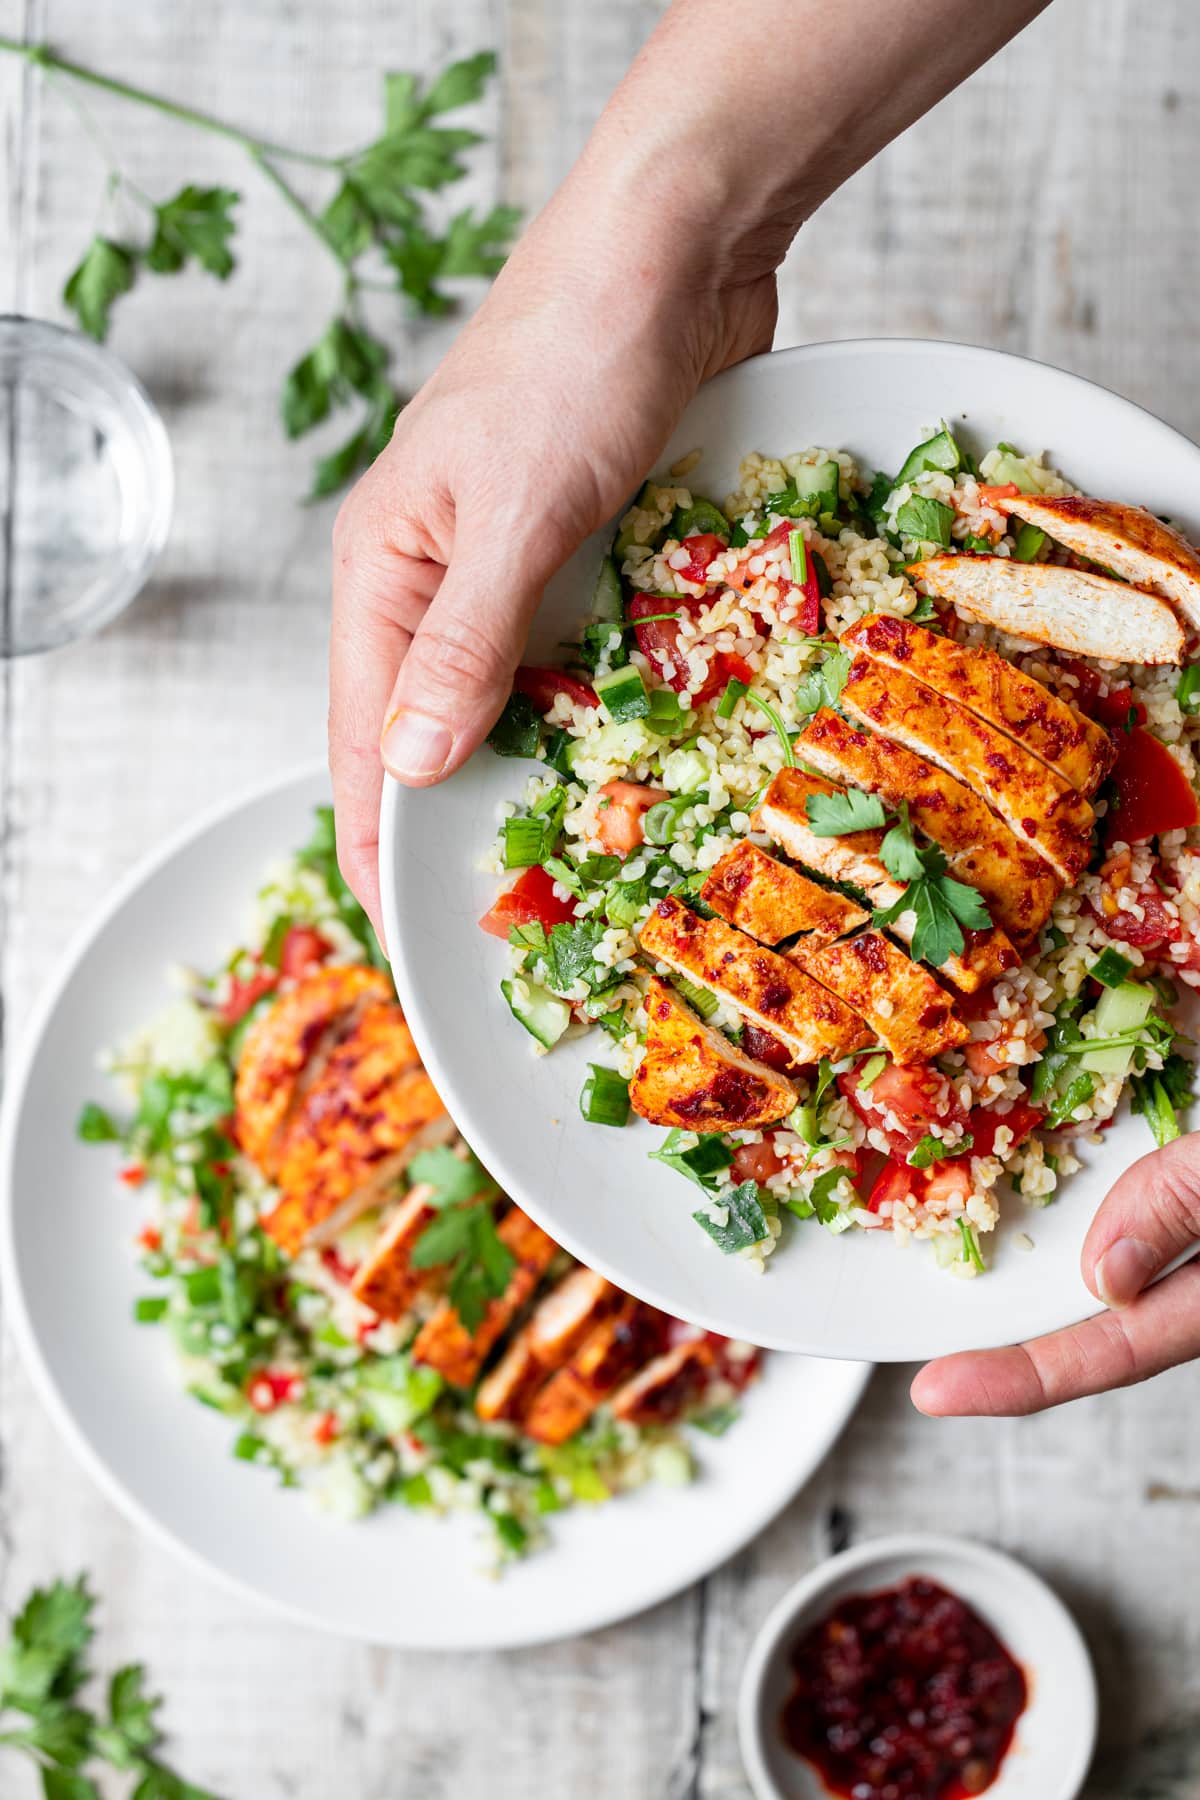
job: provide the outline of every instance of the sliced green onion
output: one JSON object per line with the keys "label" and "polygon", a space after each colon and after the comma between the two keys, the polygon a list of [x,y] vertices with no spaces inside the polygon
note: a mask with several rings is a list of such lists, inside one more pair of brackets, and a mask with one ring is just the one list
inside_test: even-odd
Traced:
{"label": "sliced green onion", "polygon": [[965,1216],[959,1216],[958,1225],[963,1244],[962,1261],[974,1266],[979,1273],[985,1272],[985,1268],[974,1229]]}
{"label": "sliced green onion", "polygon": [[1200,665],[1195,664],[1184,667],[1178,682],[1175,696],[1178,704],[1184,713],[1195,713],[1200,710]]}
{"label": "sliced green onion", "polygon": [[1014,559],[1023,562],[1031,562],[1036,559],[1047,539],[1047,535],[1044,531],[1028,522],[1022,522],[1015,536],[1013,552]]}
{"label": "sliced green onion", "polygon": [[1126,957],[1109,946],[1102,953],[1089,971],[1090,975],[1102,985],[1110,989],[1121,986],[1134,968],[1134,964]]}
{"label": "sliced green onion", "polygon": [[887,1066],[888,1058],[886,1054],[877,1053],[872,1055],[863,1065],[857,1081],[857,1091],[861,1092],[869,1089]]}
{"label": "sliced green onion", "polygon": [[586,1122],[620,1127],[627,1123],[630,1111],[628,1081],[612,1070],[601,1065],[589,1064],[590,1073],[580,1094],[580,1111]]}
{"label": "sliced green onion", "polygon": [[832,592],[832,580],[826,563],[822,555],[816,549],[809,552],[816,575],[819,595],[823,598],[829,597]]}
{"label": "sliced green onion", "polygon": [[530,867],[542,861],[546,834],[542,819],[529,816],[508,818],[504,822],[504,859],[506,868],[513,869]]}
{"label": "sliced green onion", "polygon": [[778,737],[783,748],[785,767],[795,768],[795,758],[790,738],[780,716],[772,706],[749,688],[745,696],[770,722]]}
{"label": "sliced green onion", "polygon": [[649,692],[649,710],[645,718],[646,727],[660,735],[671,735],[679,729],[684,713],[677,695],[670,688],[656,688]]}
{"label": "sliced green onion", "polygon": [[683,794],[658,802],[648,809],[643,818],[643,834],[646,841],[658,847],[667,845],[674,841],[681,815],[687,810],[703,802],[703,795]]}
{"label": "sliced green onion", "polygon": [[134,1306],[134,1318],[137,1323],[153,1323],[162,1319],[168,1308],[168,1298],[161,1296],[149,1296],[136,1299]]}
{"label": "sliced green onion", "polygon": [[789,545],[792,579],[796,585],[802,586],[806,584],[808,578],[807,545],[804,533],[797,529],[789,534]]}
{"label": "sliced green onion", "polygon": [[731,717],[739,700],[748,692],[747,685],[735,677],[730,679],[716,709],[717,716],[723,719],[727,719]]}

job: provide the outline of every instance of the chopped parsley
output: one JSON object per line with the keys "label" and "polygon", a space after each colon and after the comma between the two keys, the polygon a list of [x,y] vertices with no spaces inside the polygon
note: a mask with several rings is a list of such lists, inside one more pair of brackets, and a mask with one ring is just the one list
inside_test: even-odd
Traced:
{"label": "chopped parsley", "polygon": [[817,837],[840,836],[866,829],[877,829],[886,823],[886,812],[877,796],[867,794],[858,789],[851,789],[827,795],[816,793],[809,795],[806,804],[806,815],[810,829]]}
{"label": "chopped parsley", "polygon": [[724,1208],[729,1216],[725,1223],[717,1223],[707,1208],[693,1212],[693,1218],[708,1234],[724,1254],[733,1254],[762,1241],[768,1236],[767,1219],[760,1202],[758,1186],[752,1179],[719,1192],[710,1204]]}
{"label": "chopped parsley", "polygon": [[962,929],[983,930],[991,925],[990,913],[977,891],[947,875],[948,862],[939,845],[917,846],[909,823],[907,803],[902,803],[899,818],[888,832],[881,847],[881,859],[894,878],[905,883],[905,891],[891,907],[877,910],[872,917],[876,927],[892,923],[904,913],[912,910],[917,918],[912,939],[912,955],[939,968],[953,955],[961,955],[966,945]]}

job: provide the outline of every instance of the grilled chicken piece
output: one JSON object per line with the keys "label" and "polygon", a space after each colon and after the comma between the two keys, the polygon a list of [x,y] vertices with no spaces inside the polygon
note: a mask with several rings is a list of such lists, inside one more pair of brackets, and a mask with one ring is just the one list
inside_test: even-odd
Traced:
{"label": "grilled chicken piece", "polygon": [[572,1355],[592,1330],[621,1304],[624,1297],[617,1287],[584,1266],[574,1267],[537,1305],[530,1319],[512,1340],[499,1362],[480,1384],[475,1401],[476,1415],[487,1421],[519,1419],[538,1386]]}
{"label": "grilled chicken piece", "polygon": [[277,1176],[279,1146],[291,1115],[320,1070],[329,1051],[350,1028],[366,1002],[387,1002],[392,996],[391,982],[382,971],[363,965],[324,967],[302,979],[293,990],[280,996],[247,1030],[237,1067],[234,1136],[242,1149],[270,1180]]}
{"label": "grilled chicken piece", "polygon": [[1112,570],[1145,589],[1177,605],[1193,629],[1200,629],[1200,553],[1177,531],[1143,508],[1078,496],[1053,498],[1021,495],[1005,504],[1008,510],[1035,525],[1073,551]]}
{"label": "grilled chicken piece", "polygon": [[664,1316],[625,1295],[618,1309],[589,1335],[567,1363],[555,1373],[535,1395],[521,1423],[524,1434],[541,1443],[560,1445],[580,1430],[594,1411],[628,1376],[661,1348],[665,1325]]}
{"label": "grilled chicken piece", "polygon": [[830,709],[821,709],[798,739],[802,758],[830,776],[878,795],[891,810],[906,801],[912,822],[945,851],[953,876],[979,890],[1000,930],[980,935],[997,939],[998,973],[1018,960],[1005,932],[1021,941],[1041,928],[1048,917],[1061,883],[1040,856],[1010,830],[968,786],[886,736],[858,731]]}
{"label": "grilled chicken piece", "polygon": [[955,1000],[924,968],[910,959],[881,932],[873,929],[840,942],[817,944],[802,938],[789,953],[805,970],[839,995],[855,1012],[863,1016],[899,1064],[925,1063],[968,1039],[970,1030],[953,1016]]}
{"label": "grilled chicken piece", "polygon": [[490,1301],[483,1319],[473,1334],[469,1332],[448,1300],[443,1299],[415,1338],[411,1352],[413,1360],[436,1369],[450,1385],[464,1389],[472,1386],[490,1350],[532,1295],[558,1250],[553,1240],[514,1205],[503,1217],[496,1233],[517,1261],[504,1294]]}
{"label": "grilled chicken piece", "polygon": [[[807,862],[832,878],[863,888],[872,904],[881,910],[891,907],[904,891],[904,885],[895,881],[879,855],[885,829],[866,830],[838,837],[820,837],[811,831],[806,814],[807,799],[814,793],[829,795],[845,790],[797,770],[782,770],[773,777],[752,820],[755,827],[769,833],[790,855]],[[968,934],[963,956],[953,956],[940,968],[939,973],[963,993],[976,993],[1019,959],[1002,931],[985,933]],[[910,914],[897,919],[889,929],[905,941],[910,941],[915,922]],[[1039,858],[1028,853],[1041,881],[1046,872]],[[1057,887],[1052,884],[1039,926],[1044,920]],[[987,814],[987,808],[964,788],[966,798]]]}
{"label": "grilled chicken piece", "polygon": [[881,670],[861,655],[853,661],[840,701],[846,713],[925,757],[975,789],[1066,883],[1074,883],[1087,867],[1095,816],[1090,806],[1063,778],[975,715],[897,669]]}
{"label": "grilled chicken piece", "polygon": [[294,1255],[304,1242],[330,1238],[378,1200],[418,1149],[453,1137],[455,1130],[427,1074],[422,1070],[400,1006],[394,1001],[367,1005],[346,1037],[334,1049],[295,1110],[281,1145],[278,1162],[279,1203],[262,1221],[264,1228],[287,1253]]}
{"label": "grilled chicken piece", "polygon": [[799,932],[811,932],[824,938],[835,938],[853,931],[868,920],[867,912],[846,898],[811,881],[800,872],[774,858],[748,840],[741,840],[716,865],[701,889],[701,899],[730,924],[771,946]]}
{"label": "grilled chicken piece", "polygon": [[1095,792],[1113,764],[1115,753],[1109,734],[995,652],[977,647],[967,648],[907,620],[878,614],[862,619],[842,634],[841,644],[870,658],[873,662],[905,671],[1006,734],[1055,770],[1085,797]]}
{"label": "grilled chicken piece", "polygon": [[384,1320],[399,1320],[408,1312],[418,1292],[429,1278],[430,1270],[412,1268],[410,1260],[412,1251],[436,1212],[429,1203],[433,1191],[429,1184],[417,1184],[406,1194],[385,1224],[369,1255],[358,1268],[350,1285],[354,1297]]}
{"label": "grilled chicken piece", "polygon": [[651,1123],[704,1133],[772,1125],[789,1113],[797,1100],[794,1089],[784,1075],[748,1057],[721,1033],[703,1022],[668,984],[652,976],[646,1000],[648,1023],[646,1055],[631,1080],[629,1093],[632,1108]]}
{"label": "grilled chicken piece", "polygon": [[705,1337],[685,1340],[655,1358],[616,1391],[610,1401],[611,1410],[616,1418],[633,1425],[643,1427],[667,1424],[679,1418],[704,1387],[713,1369],[717,1357],[712,1345]]}
{"label": "grilled chicken piece", "polygon": [[745,1016],[786,1043],[796,1061],[811,1064],[824,1055],[835,1059],[871,1042],[863,1026],[839,999],[800,970],[792,961],[764,948],[720,920],[703,920],[670,895],[659,902],[642,927],[639,942],[646,953],[716,993]]}
{"label": "grilled chicken piece", "polygon": [[1106,577],[1049,563],[1026,563],[1003,557],[954,554],[909,565],[909,577],[933,595],[953,602],[964,613],[1014,636],[1089,657],[1146,664],[1181,662],[1185,636],[1173,611],[1164,601]]}

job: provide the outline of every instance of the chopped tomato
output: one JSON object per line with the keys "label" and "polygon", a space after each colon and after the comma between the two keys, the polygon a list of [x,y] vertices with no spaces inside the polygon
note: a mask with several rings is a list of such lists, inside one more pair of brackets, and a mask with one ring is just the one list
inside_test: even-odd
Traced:
{"label": "chopped tomato", "polygon": [[152,1225],[145,1225],[138,1235],[137,1241],[140,1247],[149,1252],[154,1252],[160,1250],[162,1243],[161,1229]]}
{"label": "chopped tomato", "polygon": [[1200,807],[1187,777],[1166,746],[1149,731],[1136,727],[1118,736],[1118,757],[1112,778],[1116,798],[1105,821],[1106,841],[1122,840],[1127,843],[1200,823]]}
{"label": "chopped tomato", "polygon": [[327,1245],[320,1250],[320,1259],[323,1265],[340,1283],[347,1285],[352,1281],[359,1265],[346,1262],[333,1245]]}
{"label": "chopped tomato", "polygon": [[965,1204],[971,1193],[970,1172],[966,1159],[951,1159],[935,1164],[927,1171],[916,1171],[925,1177],[920,1198],[926,1201],[946,1201],[960,1196]]}
{"label": "chopped tomato", "polygon": [[313,1428],[312,1434],[314,1441],[322,1445],[328,1445],[335,1441],[339,1434],[339,1424],[336,1413],[326,1412],[319,1417]]}
{"label": "chopped tomato", "polygon": [[[965,1056],[968,1067],[977,1075],[986,1076],[1010,1066],[1017,1060],[1012,1054],[1012,1047],[1019,1040],[1014,1035],[1002,1033],[992,1039],[971,1041],[966,1045]],[[1045,1033],[1036,1029],[1019,1041],[1037,1051],[1044,1047],[1046,1040]]]}
{"label": "chopped tomato", "polygon": [[247,1397],[254,1410],[260,1413],[270,1413],[280,1405],[297,1397],[303,1391],[304,1383],[300,1376],[279,1371],[266,1370],[254,1377],[247,1390]]}
{"label": "chopped tomato", "polygon": [[694,697],[696,704],[702,704],[721,695],[731,679],[736,679],[748,688],[754,683],[755,672],[743,658],[735,653],[719,651],[713,656],[708,675],[702,687]]}
{"label": "chopped tomato", "polygon": [[573,705],[595,708],[599,706],[599,698],[592,687],[559,669],[522,665],[516,670],[513,680],[513,691],[526,695],[541,715],[549,712],[560,694],[566,695]]}
{"label": "chopped tomato", "polygon": [[710,1331],[704,1335],[717,1353],[719,1375],[738,1391],[743,1390],[760,1371],[762,1351]]}
{"label": "chopped tomato", "polygon": [[878,1213],[885,1202],[895,1202],[910,1197],[918,1204],[928,1201],[946,1201],[960,1195],[965,1202],[970,1192],[970,1175],[964,1159],[954,1159],[935,1164],[926,1170],[909,1167],[901,1158],[893,1156],[884,1164],[869,1194],[867,1205],[871,1212]]}
{"label": "chopped tomato", "polygon": [[146,1172],[145,1165],[140,1162],[132,1162],[122,1167],[119,1171],[119,1178],[124,1184],[135,1187],[142,1185],[146,1178]]}
{"label": "chopped tomato", "polygon": [[[965,1124],[967,1116],[948,1079],[932,1066],[904,1067],[889,1063],[865,1090],[859,1087],[863,1063],[837,1077],[839,1089],[867,1125],[883,1131],[893,1152],[903,1154],[913,1149],[936,1123],[942,1126]],[[897,1124],[885,1125],[884,1117],[890,1114]]]}
{"label": "chopped tomato", "polygon": [[[812,554],[806,555],[806,578],[803,584],[794,583],[787,574],[779,580],[778,614],[781,621],[794,626],[805,635],[817,635],[821,629],[820,590]],[[753,554],[788,553],[791,534],[798,528],[793,522],[785,521],[771,531]],[[754,579],[748,572],[741,585],[751,585]]]}
{"label": "chopped tomato", "polygon": [[1168,910],[1161,895],[1151,886],[1137,892],[1136,900],[1141,916],[1118,906],[1115,895],[1102,889],[1099,905],[1089,902],[1089,909],[1110,938],[1143,949],[1150,949],[1167,941],[1180,931],[1179,922]]}
{"label": "chopped tomato", "polygon": [[799,1066],[794,1060],[790,1049],[772,1033],[747,1021],[744,1030],[742,1048],[747,1056],[780,1072],[793,1073],[798,1072]]}
{"label": "chopped tomato", "polygon": [[643,842],[643,819],[646,812],[657,803],[667,798],[666,791],[651,786],[617,780],[604,784],[599,791],[600,798],[596,814],[596,834],[604,850],[613,855],[626,856]]}
{"label": "chopped tomato", "polygon": [[709,602],[689,595],[676,599],[654,594],[638,592],[630,599],[627,610],[629,618],[635,622],[635,636],[639,650],[646,656],[662,680],[676,692],[687,690],[690,677],[678,647],[679,619],[658,616],[669,613],[695,615]]}
{"label": "chopped tomato", "polygon": [[1003,502],[1019,498],[1021,491],[1014,482],[1003,484],[978,484],[977,489],[978,497],[984,505],[1003,511],[1010,511]]}
{"label": "chopped tomato", "polygon": [[310,927],[292,926],[285,935],[280,953],[280,974],[290,979],[298,979],[329,956],[333,947],[318,931]]}
{"label": "chopped tomato", "polygon": [[873,1184],[867,1199],[868,1210],[877,1214],[885,1202],[893,1202],[915,1192],[922,1172],[909,1168],[901,1158],[890,1157],[884,1164]]}
{"label": "chopped tomato", "polygon": [[555,924],[573,921],[573,900],[560,900],[555,893],[552,877],[538,865],[524,870],[510,889],[502,893],[489,911],[480,921],[481,928],[490,934],[507,940],[510,926],[539,922],[548,932]]}
{"label": "chopped tomato", "polygon": [[1002,1127],[1008,1128],[1012,1134],[1010,1149],[1021,1145],[1046,1117],[1045,1112],[1023,1099],[1017,1099],[1007,1112],[1001,1113],[992,1108],[974,1108],[970,1116],[968,1128],[973,1139],[970,1154],[974,1156],[985,1156],[993,1153],[997,1131]]}
{"label": "chopped tomato", "polygon": [[690,559],[688,564],[673,571],[689,582],[703,585],[706,581],[709,566],[727,547],[721,538],[712,533],[701,533],[684,539],[681,547],[688,552]]}
{"label": "chopped tomato", "polygon": [[225,1025],[232,1026],[239,1022],[259,999],[273,991],[279,979],[278,971],[261,967],[251,976],[244,980],[237,977],[232,978],[229,994],[220,1009],[220,1017]]}
{"label": "chopped tomato", "polygon": [[774,1175],[779,1173],[785,1165],[785,1161],[776,1150],[772,1137],[766,1137],[761,1142],[739,1145],[734,1151],[730,1178],[736,1183],[752,1180],[763,1185]]}
{"label": "chopped tomato", "polygon": [[1059,656],[1057,660],[1075,679],[1076,686],[1070,697],[1073,704],[1090,719],[1108,729],[1122,728],[1129,724],[1131,712],[1133,725],[1144,725],[1147,716],[1146,709],[1128,684],[1122,684],[1104,693],[1102,677],[1086,663],[1068,656]]}

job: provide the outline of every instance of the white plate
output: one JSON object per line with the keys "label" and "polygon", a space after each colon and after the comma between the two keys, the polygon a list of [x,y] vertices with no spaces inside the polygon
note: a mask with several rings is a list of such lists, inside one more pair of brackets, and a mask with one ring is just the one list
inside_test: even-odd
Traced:
{"label": "white plate", "polygon": [[907,1534],[863,1544],[818,1566],[783,1596],[763,1625],[751,1649],[742,1680],[738,1718],[742,1756],[755,1800],[828,1800],[828,1791],[810,1765],[786,1749],[778,1725],[791,1685],[787,1653],[803,1629],[824,1617],[843,1596],[890,1587],[918,1574],[934,1579],[969,1603],[992,1628],[1027,1675],[1028,1701],[996,1781],[987,1789],[988,1800],[1075,1800],[1093,1755],[1097,1724],[1097,1691],[1089,1653],[1076,1623],[1053,1591],[1021,1562],[972,1540],[943,1536]]}
{"label": "white plate", "polygon": [[[619,1133],[585,1124],[577,1101],[589,1058],[606,1059],[592,1037],[564,1044],[541,1060],[499,996],[503,948],[476,926],[500,886],[478,866],[497,829],[500,803],[519,799],[529,766],[484,749],[446,785],[430,790],[384,789],[380,856],[386,930],[412,1029],[436,1083],[480,1157],[513,1197],[580,1258],[650,1303],[722,1332],[785,1350],[877,1361],[906,1360],[1010,1342],[1063,1326],[1099,1310],[1079,1274],[1079,1253],[1088,1224],[1116,1174],[1152,1147],[1144,1123],[1123,1109],[1101,1152],[1082,1151],[1088,1165],[1065,1183],[1057,1204],[1035,1213],[1012,1201],[1009,1224],[988,1245],[994,1266],[984,1280],[959,1281],[939,1270],[927,1249],[900,1250],[884,1232],[833,1237],[812,1225],[789,1233],[762,1276],[719,1253],[692,1219],[696,1193],[682,1177],[646,1157],[664,1135],[639,1121]],[[783,455],[812,444],[849,448],[868,466],[893,467],[941,415],[982,449],[1001,438],[1049,456],[1082,489],[1172,514],[1200,538],[1200,450],[1151,415],[1080,378],[1014,356],[952,344],[883,340],[812,346],[755,359],[721,376],[699,394],[659,461],[662,468],[697,445],[706,452],[689,483],[719,498],[733,486],[739,456],[752,449]],[[527,660],[557,662],[588,608],[606,532],[595,537],[550,585]],[[1018,1228],[1034,1238],[1033,1254],[1013,1246]]]}
{"label": "white plate", "polygon": [[463,1517],[439,1520],[393,1507],[360,1524],[335,1524],[261,1470],[232,1458],[233,1425],[183,1393],[164,1334],[132,1322],[132,1300],[148,1288],[131,1246],[145,1203],[118,1188],[111,1154],[76,1141],[74,1125],[83,1100],[107,1097],[96,1056],[162,1008],[168,964],[212,965],[235,943],[268,862],[284,858],[310,834],[313,807],[329,798],[324,772],[311,771],[227,806],[193,826],[128,877],[66,957],[12,1074],[0,1136],[4,1211],[0,1263],[8,1314],[31,1376],[66,1440],[107,1493],[140,1525],[209,1573],[301,1622],[384,1644],[445,1649],[524,1645],[597,1628],[657,1602],[710,1571],[757,1534],[814,1471],[845,1424],[870,1372],[861,1366],[771,1358],[736,1427],[718,1441],[695,1435],[702,1475],[690,1489],[651,1489],[551,1521],[555,1546],[494,1582],[481,1573],[488,1554],[478,1523]]}

